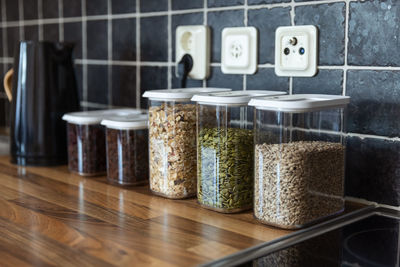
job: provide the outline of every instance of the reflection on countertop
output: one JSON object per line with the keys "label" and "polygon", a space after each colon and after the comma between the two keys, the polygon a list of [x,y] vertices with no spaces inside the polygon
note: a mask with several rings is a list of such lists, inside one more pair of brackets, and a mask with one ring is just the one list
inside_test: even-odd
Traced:
{"label": "reflection on countertop", "polygon": [[0,136],[0,155],[8,155],[9,153],[9,136],[1,135]]}

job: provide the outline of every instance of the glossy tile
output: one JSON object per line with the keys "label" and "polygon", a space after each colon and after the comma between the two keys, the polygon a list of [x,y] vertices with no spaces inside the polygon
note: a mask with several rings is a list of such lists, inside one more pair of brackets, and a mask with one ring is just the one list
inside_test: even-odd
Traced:
{"label": "glossy tile", "polygon": [[339,2],[335,3],[306,6],[299,6],[295,8],[295,25],[314,25],[318,27],[319,41],[319,65],[344,65],[345,37],[345,2]]}
{"label": "glossy tile", "polygon": [[[141,53],[141,61],[168,61],[168,44],[167,42],[168,38],[167,25],[168,25],[166,16],[158,16],[156,17],[146,17],[140,20],[141,24],[141,29],[145,29],[147,30],[142,30],[140,35],[141,37],[140,43]],[[156,30],[150,30],[154,28]]]}

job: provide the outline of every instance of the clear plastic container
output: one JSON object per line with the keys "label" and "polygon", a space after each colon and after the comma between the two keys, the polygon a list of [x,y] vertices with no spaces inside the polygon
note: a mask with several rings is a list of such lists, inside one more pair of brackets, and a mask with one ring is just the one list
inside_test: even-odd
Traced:
{"label": "clear plastic container", "polygon": [[344,207],[345,138],[344,133],[345,109],[351,98],[344,96],[320,95],[293,95],[270,98],[252,99],[248,105],[255,106],[255,125],[254,129],[255,141],[255,165],[254,214],[257,219],[264,223],[286,229],[294,229],[303,227],[343,211]]}
{"label": "clear plastic container", "polygon": [[148,182],[149,167],[148,166],[148,120],[147,115],[131,116],[120,117],[122,116],[109,117],[101,122],[106,128],[107,171],[107,178],[110,183],[126,186],[142,185]]}
{"label": "clear plastic container", "polygon": [[104,127],[100,125],[101,121],[108,116],[135,114],[140,114],[144,111],[133,109],[115,109],[111,110],[103,110],[79,112],[68,113],[63,116],[63,120],[67,121],[68,151],[68,167],[71,172],[84,176],[94,176],[106,174],[106,152],[105,131]]}
{"label": "clear plastic container", "polygon": [[253,203],[253,128],[253,108],[247,105],[251,97],[281,95],[286,93],[271,91],[233,91],[221,93],[212,93],[194,96],[192,100],[197,102],[197,198],[201,206],[216,211],[226,213],[232,213],[250,209]]}
{"label": "clear plastic container", "polygon": [[181,199],[195,196],[196,190],[196,108],[194,103],[190,100],[194,94],[204,92],[211,92],[228,91],[231,89],[205,88],[190,88],[186,89],[154,90],[145,92],[143,96],[149,98],[149,142],[150,188],[153,193],[161,196],[173,199]]}

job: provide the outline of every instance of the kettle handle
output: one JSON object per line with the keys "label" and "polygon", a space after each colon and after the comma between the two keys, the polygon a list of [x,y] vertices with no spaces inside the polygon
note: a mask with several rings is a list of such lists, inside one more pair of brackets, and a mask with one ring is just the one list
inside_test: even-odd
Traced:
{"label": "kettle handle", "polygon": [[11,103],[12,99],[12,77],[14,72],[12,68],[5,74],[4,79],[4,81],[3,82],[5,91],[8,98]]}

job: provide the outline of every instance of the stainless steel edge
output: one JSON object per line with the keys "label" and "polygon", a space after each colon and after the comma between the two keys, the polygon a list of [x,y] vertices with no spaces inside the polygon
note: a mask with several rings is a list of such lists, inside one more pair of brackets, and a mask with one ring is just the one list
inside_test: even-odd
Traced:
{"label": "stainless steel edge", "polygon": [[363,208],[329,220],[292,233],[283,237],[276,239],[272,241],[263,243],[253,247],[246,249],[240,251],[217,260],[200,265],[200,267],[206,267],[211,266],[215,267],[224,266],[236,266],[256,259],[264,256],[268,254],[282,249],[322,234],[352,223],[377,214],[393,214],[393,211],[388,212],[385,208],[380,207],[377,205],[372,205]]}

